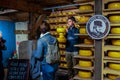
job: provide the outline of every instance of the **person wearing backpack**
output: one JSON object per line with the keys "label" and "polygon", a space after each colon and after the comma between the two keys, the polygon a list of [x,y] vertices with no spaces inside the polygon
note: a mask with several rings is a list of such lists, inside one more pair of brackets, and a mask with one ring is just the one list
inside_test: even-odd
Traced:
{"label": "person wearing backpack", "polygon": [[73,57],[78,54],[79,48],[78,47],[74,47],[74,45],[79,43],[79,36],[78,36],[74,34],[79,34],[79,29],[75,27],[75,23],[76,21],[74,17],[73,16],[69,16],[71,17],[68,17],[67,22],[68,28],[66,30],[66,40],[67,38],[66,47],[66,62],[67,60],[68,73],[70,77],[74,75],[73,66],[77,63],[75,62]]}
{"label": "person wearing backpack", "polygon": [[58,69],[59,62],[60,58],[59,49],[57,43],[57,39],[53,36],[51,35],[49,31],[50,31],[50,25],[46,22],[44,20],[40,26],[40,29],[41,33],[40,37],[37,42],[37,47],[36,52],[34,56],[36,59],[41,61],[42,68],[41,72],[42,71],[43,80],[55,80],[55,74]]}

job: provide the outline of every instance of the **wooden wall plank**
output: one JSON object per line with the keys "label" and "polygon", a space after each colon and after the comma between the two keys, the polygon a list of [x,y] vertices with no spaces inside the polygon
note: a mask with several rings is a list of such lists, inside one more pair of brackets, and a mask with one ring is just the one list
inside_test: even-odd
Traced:
{"label": "wooden wall plank", "polygon": [[5,7],[6,8],[18,10],[30,12],[43,13],[43,10],[41,6],[40,5],[36,5],[31,3],[31,4],[27,2],[24,0],[0,0],[0,7]]}

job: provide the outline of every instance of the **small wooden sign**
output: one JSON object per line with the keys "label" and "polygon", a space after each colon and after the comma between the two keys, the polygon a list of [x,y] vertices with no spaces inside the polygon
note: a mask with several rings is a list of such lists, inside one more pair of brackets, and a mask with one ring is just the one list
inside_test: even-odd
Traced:
{"label": "small wooden sign", "polygon": [[10,59],[8,63],[8,69],[7,80],[28,80],[29,76],[29,60],[27,59]]}

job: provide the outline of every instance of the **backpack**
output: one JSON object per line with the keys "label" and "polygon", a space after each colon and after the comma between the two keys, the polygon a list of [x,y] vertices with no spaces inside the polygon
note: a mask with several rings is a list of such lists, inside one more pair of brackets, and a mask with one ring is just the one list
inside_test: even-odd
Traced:
{"label": "backpack", "polygon": [[44,38],[41,38],[47,43],[48,47],[47,50],[47,54],[45,55],[46,61],[48,64],[52,64],[57,63],[60,61],[60,56],[58,44],[57,39],[54,44],[49,44],[48,40]]}

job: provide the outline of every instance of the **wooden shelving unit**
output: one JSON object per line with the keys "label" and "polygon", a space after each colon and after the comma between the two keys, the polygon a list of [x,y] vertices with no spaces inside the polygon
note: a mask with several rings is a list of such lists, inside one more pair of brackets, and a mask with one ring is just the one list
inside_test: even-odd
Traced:
{"label": "wooden shelving unit", "polygon": [[[102,71],[102,75],[110,74],[119,75],[120,75],[120,71],[119,70],[115,70],[108,67],[110,66],[106,65],[106,64],[110,62],[113,63],[120,63],[120,58],[116,58],[110,57],[106,55],[102,56],[103,58],[103,59],[102,63],[104,67]],[[120,46],[116,45],[118,46],[115,45],[113,45],[110,43],[106,44],[107,39],[108,40],[115,39],[120,39],[120,34],[115,34],[109,33],[109,35],[104,39],[102,43],[103,43],[102,50],[102,54],[107,54],[104,52],[111,51],[120,51]],[[107,17],[109,20],[109,16],[112,15],[116,14],[120,15],[120,8],[115,9],[115,8],[112,9],[108,8],[108,4],[115,2],[119,2],[120,4],[120,0],[102,0],[102,11],[103,15]],[[120,24],[118,23],[114,23],[110,21],[110,23],[111,29],[115,27],[120,27]],[[104,76],[102,80],[111,80],[106,76]]]}
{"label": "wooden shelving unit", "polygon": [[[85,67],[79,66],[78,62],[75,66],[74,64],[74,68],[77,72],[81,70],[86,70],[91,72],[92,73],[93,73],[93,75],[90,77],[92,78],[82,78],[78,76],[78,72],[73,78],[75,80],[93,80],[94,73],[94,47],[95,47],[93,42],[93,44],[88,44],[84,43],[84,38],[85,39],[88,38],[86,39],[91,39],[86,32],[86,34],[79,33],[81,34],[74,34],[76,35],[80,37],[80,38],[83,42],[80,42],[80,44],[73,45],[76,47],[80,47],[78,48],[85,50],[83,49],[88,49],[92,51],[93,53],[93,55],[91,56],[82,56],[78,55],[74,56],[74,60],[78,61],[82,59],[83,60],[89,60],[93,62],[93,66],[91,67]],[[93,0],[91,1],[87,2],[89,1],[84,2],[80,1],[82,2],[79,2],[80,6],[85,5],[89,5],[93,6],[93,10],[90,10],[75,12],[81,16],[92,17],[94,14],[94,1]],[[81,28],[85,28],[86,24],[86,22],[77,22],[79,23],[76,23],[80,25],[79,30]]]}
{"label": "wooden shelving unit", "polygon": [[74,58],[81,59],[90,59],[90,60],[94,59],[94,56],[84,56],[76,55],[78,56],[74,56]]}
{"label": "wooden shelving unit", "polygon": [[77,74],[75,77],[74,75],[74,80],[93,80],[93,78],[80,78]]}
{"label": "wooden shelving unit", "polygon": [[75,65],[74,68],[77,69],[85,70],[89,70],[89,71],[93,72],[94,67],[82,67],[78,65]]}

